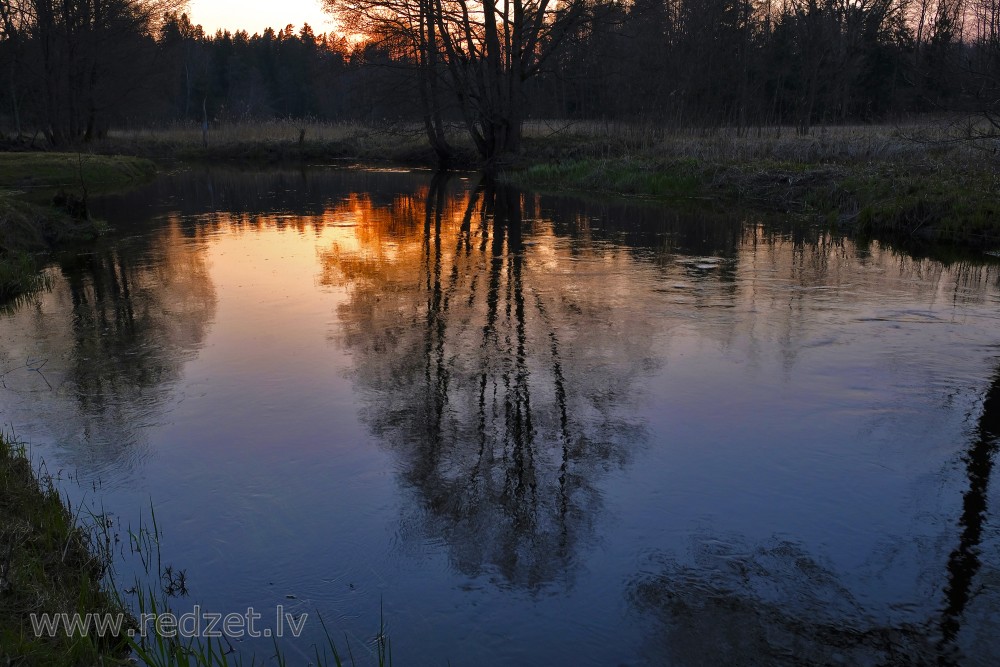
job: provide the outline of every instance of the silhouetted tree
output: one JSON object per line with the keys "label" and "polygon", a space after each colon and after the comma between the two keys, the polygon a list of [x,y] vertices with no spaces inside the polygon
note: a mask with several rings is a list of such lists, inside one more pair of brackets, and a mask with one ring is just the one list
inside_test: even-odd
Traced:
{"label": "silhouetted tree", "polygon": [[737,127],[790,124],[807,133],[815,123],[873,121],[921,111],[977,112],[989,121],[976,132],[1000,133],[1000,13],[993,0],[781,0],[539,0],[484,3],[479,0],[325,0],[347,34],[364,36],[361,41],[291,25],[256,33],[220,31],[210,36],[178,9],[180,0],[9,0],[0,5],[0,78],[3,82],[2,106],[15,133],[41,131],[54,144],[98,136],[112,119],[201,121],[202,116],[227,121],[280,117],[420,123],[439,162],[446,165],[455,153],[453,133],[465,130],[486,164],[520,150],[522,122],[529,117],[619,120],[656,126]]}
{"label": "silhouetted tree", "polygon": [[585,1],[513,0],[502,4],[469,0],[326,0],[327,7],[354,29],[374,39],[386,41],[399,50],[398,56],[415,64],[428,138],[440,156],[446,156],[449,150],[444,139],[441,118],[444,102],[441,95],[442,78],[446,80],[461,118],[481,156],[488,162],[518,150],[526,106],[524,83],[536,74],[576,23],[585,16]]}
{"label": "silhouetted tree", "polygon": [[22,70],[33,103],[31,110],[35,122],[51,144],[58,145],[82,139],[91,140],[105,131],[108,116],[124,105],[141,103],[143,95],[137,95],[146,81],[155,55],[154,41],[155,17],[174,3],[169,0],[9,0],[5,15],[17,17],[19,27],[15,32],[19,42],[17,69]]}

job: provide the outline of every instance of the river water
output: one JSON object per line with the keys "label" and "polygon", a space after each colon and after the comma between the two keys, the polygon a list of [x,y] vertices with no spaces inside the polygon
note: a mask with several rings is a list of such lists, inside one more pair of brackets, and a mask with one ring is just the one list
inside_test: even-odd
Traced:
{"label": "river water", "polygon": [[[325,638],[319,619],[364,662],[372,655],[381,617],[399,665],[894,664],[899,662],[991,665],[1000,660],[1000,558],[993,463],[1000,425],[1000,267],[992,257],[923,256],[749,213],[532,194],[496,187],[472,175],[435,176],[428,172],[320,169],[260,172],[199,168],[166,175],[139,191],[102,200],[94,208],[116,229],[97,245],[49,266],[52,290],[0,317],[0,415],[73,500],[115,514],[122,535],[155,513],[163,561],[184,572],[187,595],[173,598],[174,611],[260,612],[260,627],[275,627],[275,609],[308,616],[302,636],[279,641],[292,665],[304,661]],[[231,640],[242,655],[271,656],[271,638]]]}

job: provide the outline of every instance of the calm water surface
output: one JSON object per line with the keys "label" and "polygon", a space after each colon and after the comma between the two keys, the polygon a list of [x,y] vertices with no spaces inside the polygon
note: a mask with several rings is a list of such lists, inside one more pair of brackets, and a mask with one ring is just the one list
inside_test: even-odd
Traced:
{"label": "calm water surface", "polygon": [[[52,291],[0,318],[0,414],[78,501],[96,502],[131,526],[154,506],[164,560],[186,571],[189,596],[175,600],[175,610],[262,611],[266,628],[277,605],[311,615],[301,640],[283,642],[294,664],[323,636],[317,613],[361,655],[371,648],[383,609],[396,665],[890,664],[902,661],[991,665],[1000,660],[1000,558],[993,463],[1000,424],[1000,267],[988,260],[941,262],[725,211],[689,212],[525,194],[487,186],[470,177],[372,171],[244,172],[196,170],[163,177],[144,190],[101,202],[99,213],[118,229],[100,245],[50,267]],[[238,650],[268,657],[271,640],[243,640]]]}

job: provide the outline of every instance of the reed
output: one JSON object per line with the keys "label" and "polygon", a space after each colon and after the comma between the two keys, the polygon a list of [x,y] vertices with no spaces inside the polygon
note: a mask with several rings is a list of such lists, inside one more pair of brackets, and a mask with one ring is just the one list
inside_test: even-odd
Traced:
{"label": "reed", "polygon": [[[270,664],[289,665],[286,651],[275,642],[273,653],[263,656],[238,654],[226,638],[181,638],[150,629],[141,633],[136,619],[174,613],[171,600],[185,580],[183,574],[164,562],[161,550],[162,533],[152,506],[136,527],[121,535],[121,524],[106,513],[86,504],[74,508],[57,490],[43,463],[32,467],[26,448],[12,437],[0,434],[0,664],[46,665],[56,667],[141,664],[150,667],[237,667]],[[392,667],[392,652],[382,615],[374,641],[356,656],[346,636],[341,648],[320,616],[325,642],[314,647],[314,663],[317,667],[376,664],[380,667]],[[123,620],[115,633],[83,633],[36,636],[30,621],[31,613],[101,614],[120,615]],[[123,587],[115,574],[128,558],[139,564],[131,587]]]}
{"label": "reed", "polygon": [[0,154],[0,306],[7,307],[47,287],[47,281],[40,271],[42,260],[39,254],[61,247],[93,239],[102,233],[105,227],[102,222],[91,219],[87,210],[88,195],[117,191],[147,181],[156,173],[155,165],[147,160],[133,157],[96,155],[79,153],[12,152]]}
{"label": "reed", "polygon": [[79,523],[80,509],[75,510],[59,495],[52,478],[42,464],[33,469],[25,447],[9,435],[0,434],[0,664],[19,665],[125,665],[130,650],[122,638],[90,634],[59,634],[37,636],[31,622],[30,613],[89,613],[116,614],[126,612],[114,595],[104,586],[106,566],[95,546],[93,533]]}

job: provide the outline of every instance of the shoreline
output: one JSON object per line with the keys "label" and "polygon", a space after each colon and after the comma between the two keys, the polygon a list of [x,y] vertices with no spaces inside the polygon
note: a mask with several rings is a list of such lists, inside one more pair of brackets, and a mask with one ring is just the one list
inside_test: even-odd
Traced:
{"label": "shoreline", "polygon": [[[843,233],[892,241],[914,240],[988,249],[1000,244],[1000,166],[994,137],[963,133],[955,120],[926,118],[912,123],[817,127],[805,135],[790,128],[720,129],[674,128],[622,123],[526,121],[520,153],[494,168],[501,181],[535,191],[583,192],[613,197],[640,197],[668,202],[702,200],[763,211],[806,215]],[[274,122],[222,125],[210,131],[208,147],[203,146],[199,129],[185,125],[117,133],[94,147],[97,151],[193,163],[220,162],[250,166],[348,164],[369,164],[435,168],[435,158],[420,129],[412,126]],[[482,166],[467,138],[457,126],[448,136],[455,153],[449,168],[466,171]]]}
{"label": "shoreline", "polygon": [[[907,165],[902,159],[882,160],[806,161],[660,155],[660,148],[634,149],[639,153],[601,156],[598,149],[580,142],[538,153],[542,160],[521,159],[499,175],[507,183],[537,191],[585,192],[610,197],[636,197],[657,202],[734,203],[757,209],[800,214],[847,233],[948,243],[953,247],[984,248],[1000,240],[1000,217],[996,203],[997,168],[987,163],[961,169],[947,156],[929,156],[926,162]],[[65,610],[91,612],[115,607],[115,598],[100,589],[101,560],[88,547],[87,537],[46,477],[35,473],[19,446],[0,436],[0,591],[28,589],[39,582],[19,583],[9,573],[44,571],[46,582],[61,588],[64,600],[86,600],[85,606]],[[59,188],[73,187],[75,178],[85,183],[83,196],[138,185],[154,175],[157,165],[136,157],[82,158],[76,154],[0,154],[0,169],[6,155],[39,155],[38,164],[53,160],[65,163],[50,176],[35,172],[19,185],[46,197]],[[26,252],[47,252],[57,247],[68,247],[101,232],[98,222],[37,201],[40,197],[0,191],[0,216],[7,208],[24,216],[23,238],[10,245]],[[40,649],[29,642],[26,607],[0,605],[0,662],[23,659],[49,665]],[[28,557],[35,565],[25,568],[13,562],[11,544],[21,543],[22,536],[36,548]],[[83,176],[83,159],[103,165],[117,175],[105,178]],[[29,537],[24,524],[7,517],[28,517],[39,513],[43,520],[25,520],[38,535]],[[92,648],[115,659],[121,644]],[[35,225],[63,231],[67,236],[52,240]],[[70,570],[52,575],[44,568],[55,566]],[[225,149],[236,153],[244,149],[240,143]],[[262,165],[241,159],[250,168]],[[78,588],[86,594],[71,597]],[[290,159],[279,164],[296,164]]]}
{"label": "shoreline", "polygon": [[151,180],[157,171],[155,165],[150,161],[129,156],[105,156],[77,153],[35,152],[0,152],[0,306],[12,303],[43,288],[46,284],[39,272],[45,257],[53,252],[95,239],[105,231],[105,223],[92,218],[87,207],[89,196],[127,189]]}
{"label": "shoreline", "polygon": [[555,163],[537,163],[506,173],[503,179],[516,186],[542,191],[597,194],[615,197],[638,197],[661,202],[709,202],[738,205],[751,210],[802,215],[851,236],[884,240],[949,244],[987,251],[1000,245],[1000,191],[996,186],[1000,171],[974,170],[957,171],[935,164],[904,170],[892,163],[853,166],[814,164],[721,163],[688,159],[668,160],[613,158],[605,160],[586,159]]}
{"label": "shoreline", "polygon": [[[875,125],[820,128],[811,134],[790,133],[787,128],[763,128],[751,133],[722,129],[711,131],[578,123],[566,132],[548,130],[550,124],[528,123],[521,152],[494,170],[501,182],[532,191],[576,193],[689,205],[738,206],[748,210],[796,215],[845,235],[899,244],[937,244],[986,251],[1000,246],[1000,162],[991,151],[993,138],[958,140],[945,122],[903,126]],[[314,166],[368,164],[434,168],[434,156],[420,132],[412,127],[312,124],[278,121],[260,124],[240,124],[213,129],[207,148],[192,127],[122,132],[87,147],[89,154],[34,151],[0,152],[0,304],[10,304],[45,287],[39,268],[49,253],[98,238],[107,228],[87,212],[87,196],[123,190],[149,182],[167,160],[186,164],[221,163],[263,168],[284,165]],[[475,169],[478,160],[467,140],[457,129],[452,139],[456,156],[451,169]]]}
{"label": "shoreline", "polygon": [[114,593],[107,590],[103,584],[108,563],[93,545],[94,536],[81,526],[59,494],[51,478],[34,469],[23,447],[0,433],[0,535],[0,664],[126,665],[130,649],[124,637],[87,635],[70,637],[63,633],[37,636],[30,619],[32,613],[62,614],[91,613],[131,616]]}

